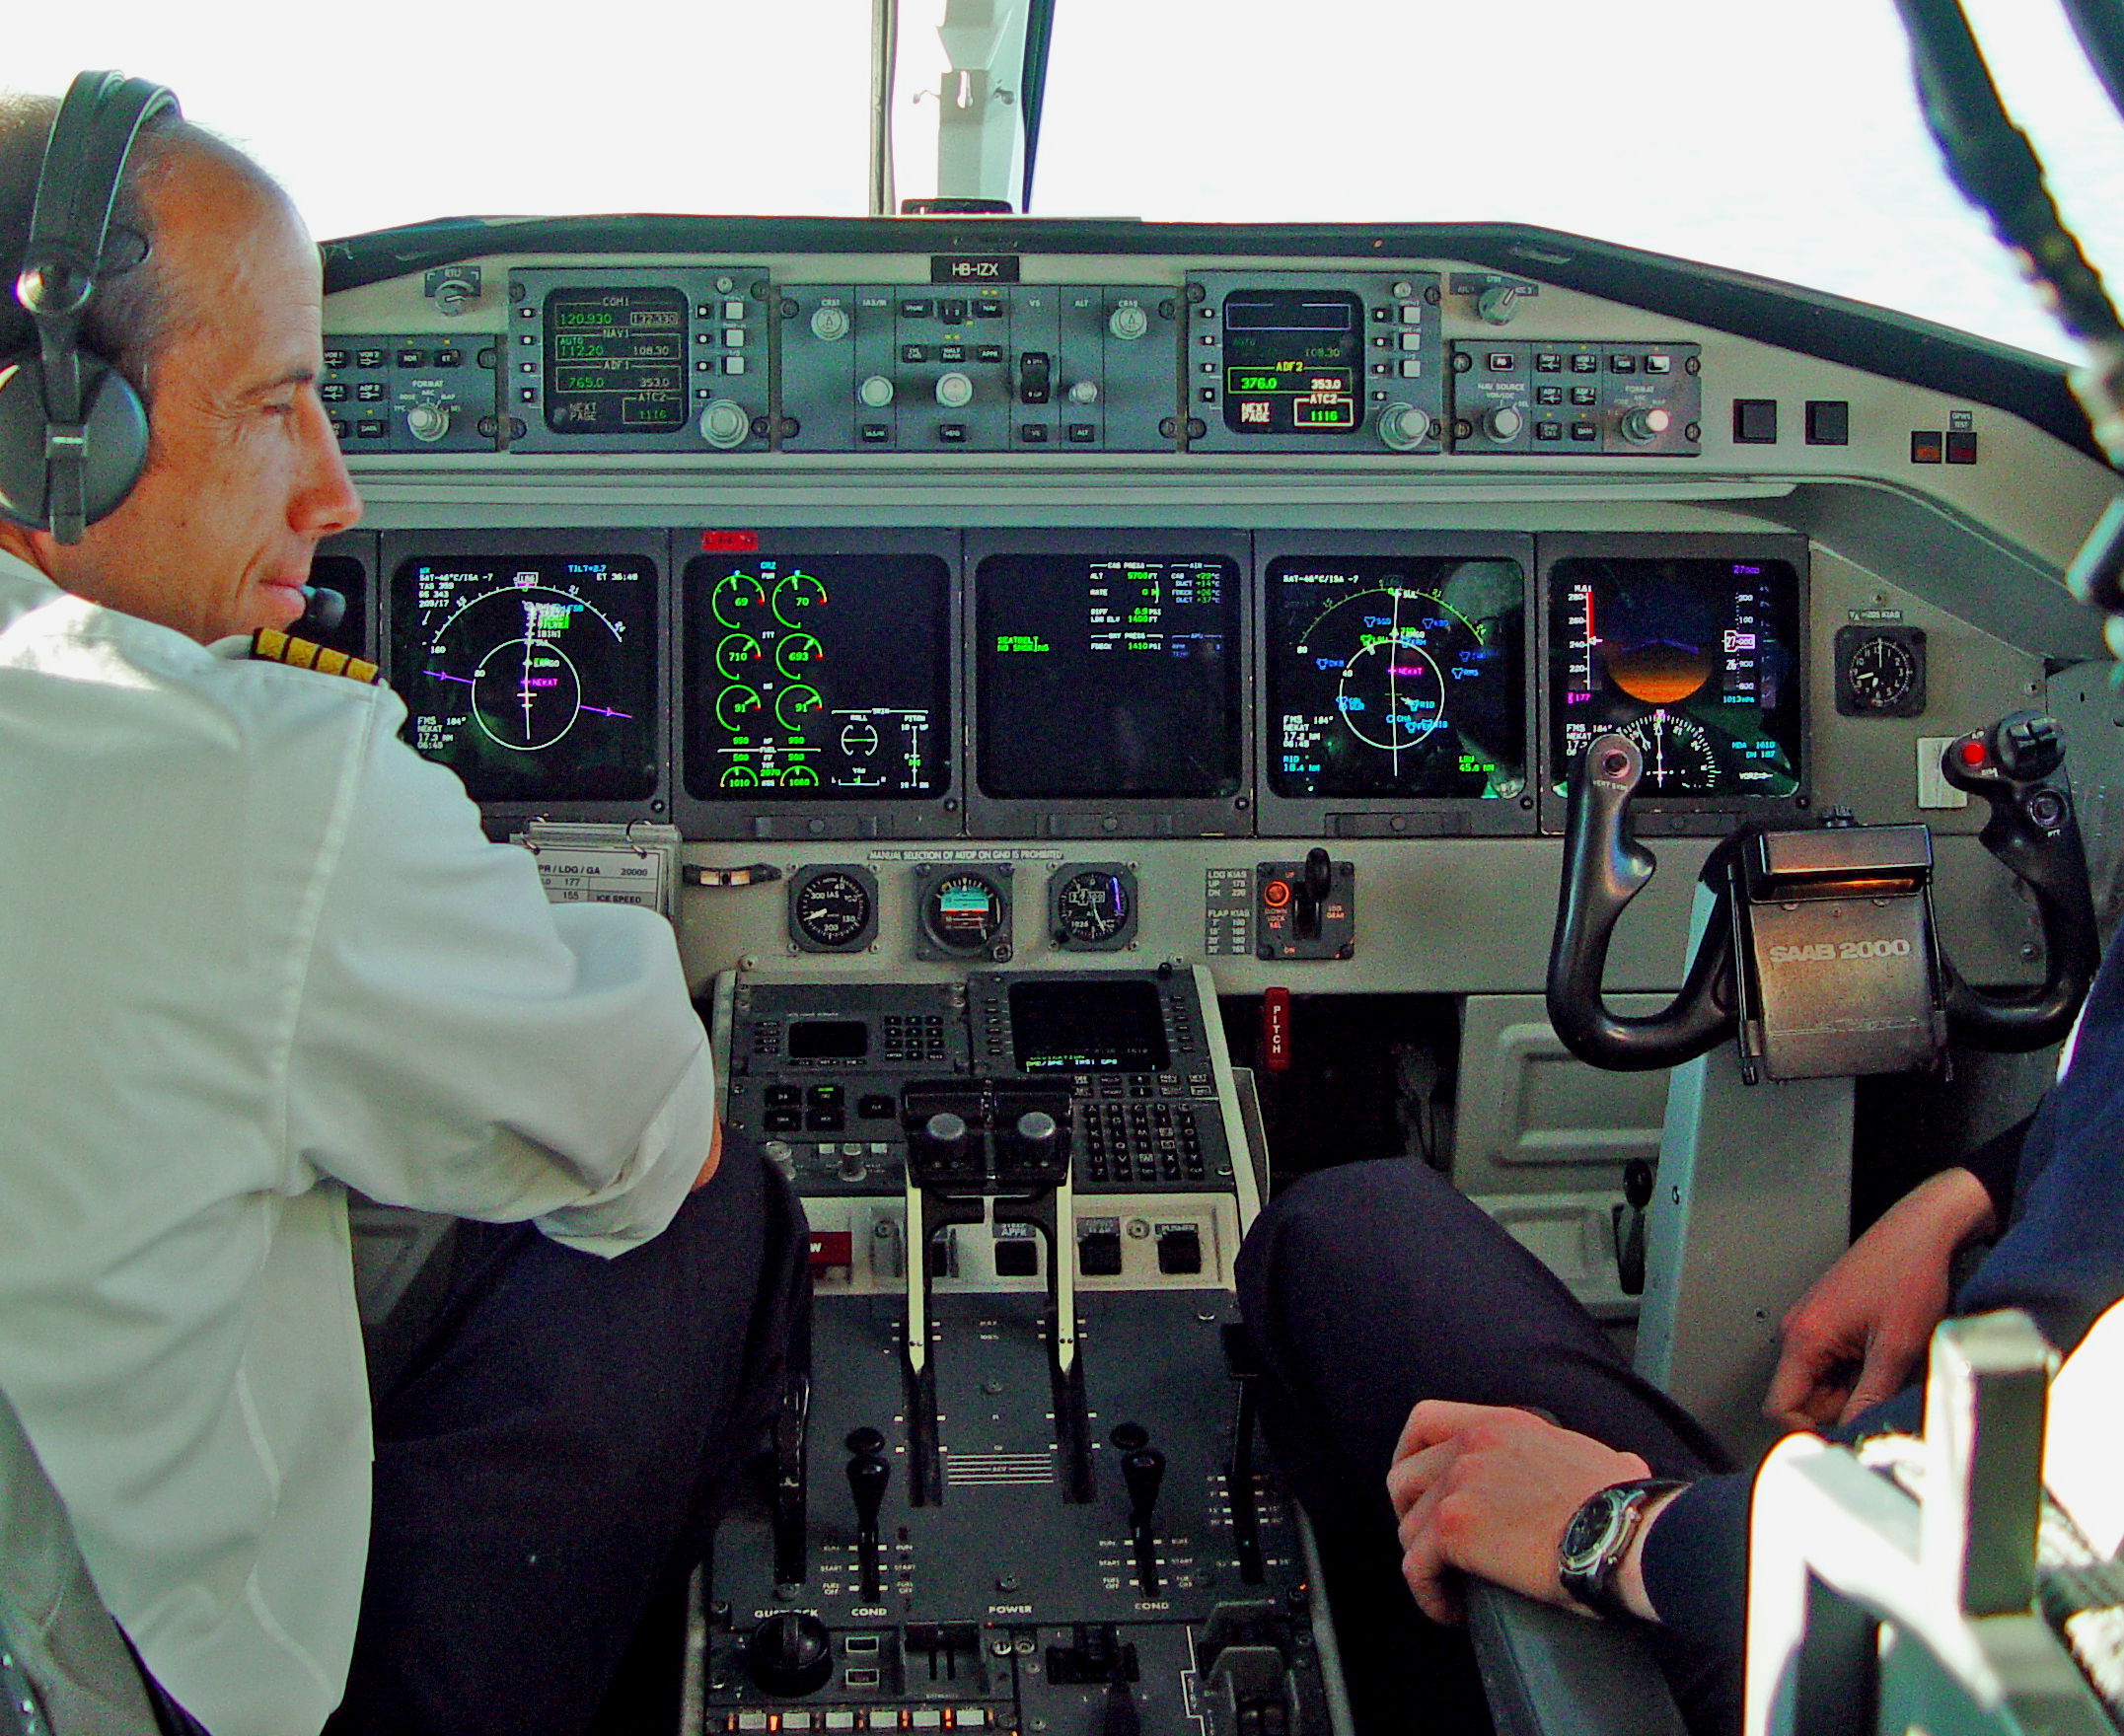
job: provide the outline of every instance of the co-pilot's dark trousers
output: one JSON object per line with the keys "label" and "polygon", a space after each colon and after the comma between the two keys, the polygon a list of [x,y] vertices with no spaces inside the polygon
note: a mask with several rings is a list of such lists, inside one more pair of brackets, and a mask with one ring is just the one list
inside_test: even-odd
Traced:
{"label": "co-pilot's dark trousers", "polygon": [[[1278,1198],[1255,1225],[1238,1262],[1242,1306],[1267,1377],[1262,1415],[1274,1452],[1319,1532],[1338,1625],[1362,1630],[1366,1641],[1343,1654],[1361,1729],[1481,1728],[1480,1692],[1465,1639],[1424,1620],[1400,1577],[1398,1536],[1383,1481],[1412,1405],[1426,1398],[1539,1409],[1571,1427],[1646,1458],[1655,1475],[1687,1478],[1728,1468],[1715,1440],[1664,1394],[1637,1377],[1600,1328],[1552,1273],[1435,1173],[1413,1161],[1355,1163],[1312,1175]],[[1663,1636],[1654,1645],[1695,1730],[1738,1729],[1738,1661],[1708,1657]]]}

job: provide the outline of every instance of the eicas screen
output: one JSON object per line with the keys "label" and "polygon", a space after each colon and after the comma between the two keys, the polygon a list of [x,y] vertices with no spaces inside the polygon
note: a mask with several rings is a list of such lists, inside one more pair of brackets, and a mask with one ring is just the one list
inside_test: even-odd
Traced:
{"label": "eicas screen", "polygon": [[657,659],[658,574],[654,563],[643,557],[482,556],[408,558],[395,573],[392,615],[393,682],[410,711],[403,734],[417,752],[458,771],[474,799],[481,802],[624,801],[647,799],[657,790],[655,677]]}
{"label": "eicas screen", "polygon": [[1138,558],[1042,552],[989,554],[977,570],[979,775],[984,792],[997,798],[1212,798],[1235,794],[1241,778],[1239,572],[1229,559]]}
{"label": "eicas screen", "polygon": [[686,787],[701,800],[849,800],[941,796],[950,780],[949,569],[936,555],[841,552],[801,556],[702,555],[690,562],[685,573]]}

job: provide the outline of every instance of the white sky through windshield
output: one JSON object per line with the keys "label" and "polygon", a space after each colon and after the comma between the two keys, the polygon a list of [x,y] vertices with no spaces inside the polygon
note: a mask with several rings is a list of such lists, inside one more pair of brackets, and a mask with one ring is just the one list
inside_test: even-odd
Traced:
{"label": "white sky through windshield", "polygon": [[[1520,0],[1508,10],[1419,0],[1060,0],[1035,196],[1037,213],[1212,221],[1521,221],[1710,261],[1881,303],[2053,355],[2067,346],[1943,178],[1919,122],[1891,0]],[[261,0],[98,0],[44,15],[33,39],[12,45],[5,77],[17,87],[57,91],[79,67],[115,65],[171,83],[193,117],[248,144],[288,185],[320,237],[450,215],[643,211],[855,215],[864,208],[869,0],[636,0],[621,26],[539,0],[495,10],[373,0],[357,12]],[[2085,66],[2053,0],[1966,0],[2012,108],[2035,138],[2066,210],[2098,262],[2124,269],[2124,130]],[[905,0],[912,63],[935,57],[925,24],[936,0]],[[933,186],[934,162],[902,161],[902,192]],[[903,115],[898,134],[920,144],[930,110]]]}

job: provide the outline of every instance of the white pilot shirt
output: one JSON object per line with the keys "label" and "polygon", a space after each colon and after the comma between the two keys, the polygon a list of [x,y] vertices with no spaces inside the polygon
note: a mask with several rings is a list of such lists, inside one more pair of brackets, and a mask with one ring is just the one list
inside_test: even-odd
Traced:
{"label": "white pilot shirt", "polygon": [[547,904],[528,855],[485,840],[460,781],[397,740],[404,706],[388,689],[237,656],[62,593],[24,562],[0,555],[0,1600],[63,1664],[81,1600],[55,1491],[96,1588],[165,1686],[218,1736],[314,1733],[340,1698],[354,1633],[369,1532],[371,1430],[342,1183],[383,1200],[494,1221],[535,1218],[549,1236],[607,1256],[659,1232],[682,1202],[712,1138],[712,1071],[668,924],[635,907]]}

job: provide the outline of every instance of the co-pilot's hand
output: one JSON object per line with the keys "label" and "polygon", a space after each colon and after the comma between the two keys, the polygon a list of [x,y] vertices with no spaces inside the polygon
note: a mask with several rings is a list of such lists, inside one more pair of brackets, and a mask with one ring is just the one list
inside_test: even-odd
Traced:
{"label": "co-pilot's hand", "polygon": [[1821,1428],[1845,1421],[1893,1394],[1915,1374],[1949,1301],[1949,1268],[1957,1249],[1995,1223],[1989,1195],[1970,1172],[1957,1168],[1935,1175],[1896,1202],[1818,1279],[1781,1321],[1782,1352],[1764,1402],[1764,1414],[1794,1430]]}
{"label": "co-pilot's hand", "polygon": [[1387,1481],[1404,1552],[1403,1572],[1420,1607],[1435,1622],[1459,1623],[1464,1614],[1454,1569],[1478,1575],[1546,1602],[1575,1608],[1558,1579],[1558,1547],[1568,1522],[1582,1502],[1600,1488],[1649,1476],[1646,1461],[1519,1410],[1426,1400],[1415,1407],[1404,1428]]}

